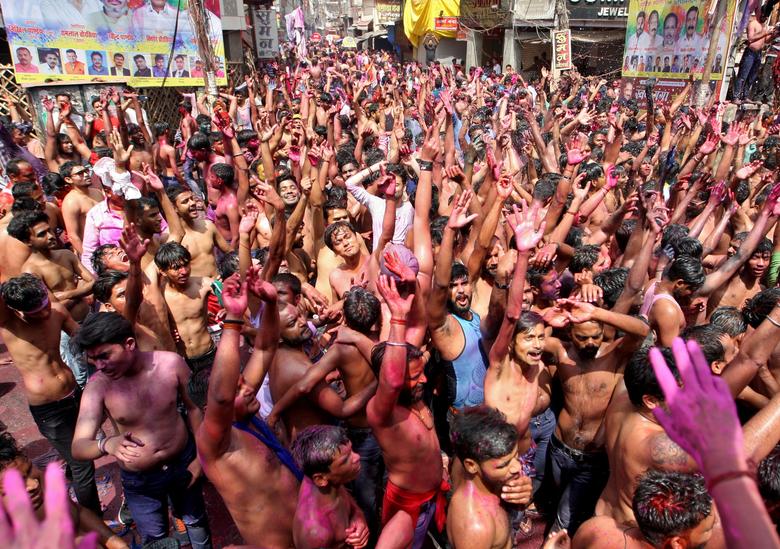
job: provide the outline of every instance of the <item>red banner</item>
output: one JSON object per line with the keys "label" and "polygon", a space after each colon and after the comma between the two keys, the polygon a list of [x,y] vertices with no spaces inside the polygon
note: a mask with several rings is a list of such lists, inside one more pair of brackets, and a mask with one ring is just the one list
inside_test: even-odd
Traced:
{"label": "red banner", "polygon": [[458,17],[435,17],[435,31],[458,31]]}
{"label": "red banner", "polygon": [[553,67],[558,70],[568,70],[572,68],[572,58],[571,37],[570,30],[556,30],[552,31],[553,55]]}

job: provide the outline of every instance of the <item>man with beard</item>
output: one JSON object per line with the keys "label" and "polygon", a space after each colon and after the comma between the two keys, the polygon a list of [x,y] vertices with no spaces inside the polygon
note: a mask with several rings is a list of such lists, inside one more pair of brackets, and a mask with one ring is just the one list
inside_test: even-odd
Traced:
{"label": "man with beard", "polygon": [[[313,366],[311,359],[304,349],[312,338],[312,330],[307,321],[307,317],[295,303],[287,302],[279,306],[280,330],[281,341],[270,366],[269,372],[271,396],[275,402],[280,400],[289,390],[301,382],[304,377]],[[304,398],[299,398],[281,414],[289,439],[293,440],[298,432],[308,426],[329,423],[330,417],[348,418],[362,410],[375,391],[374,384],[369,383],[345,401],[327,384],[321,383]],[[261,322],[260,331],[265,329]]]}
{"label": "man with beard", "polygon": [[308,427],[300,432],[293,443],[291,451],[305,475],[298,493],[298,502],[293,525],[293,537],[296,549],[310,549],[341,548],[347,545],[356,549],[362,549],[368,543],[368,530],[362,512],[344,485],[356,479],[360,469],[360,458],[353,448],[342,427],[319,425]]}
{"label": "man with beard", "polygon": [[693,294],[701,288],[705,281],[705,274],[700,260],[689,256],[682,256],[674,259],[665,269],[661,280],[653,283],[646,289],[643,303],[640,309],[640,315],[647,318],[658,346],[668,346],[686,325],[685,315],[681,306],[689,303]]}
{"label": "man with beard", "polygon": [[434,425],[433,413],[422,401],[425,379],[423,354],[416,347],[406,342],[407,330],[414,294],[401,298],[393,278],[381,275],[377,283],[379,291],[391,313],[389,338],[375,347],[371,354],[371,366],[380,381],[375,395],[366,407],[368,424],[372,429],[382,451],[388,475],[382,510],[383,535],[394,541],[394,547],[421,548],[431,521],[435,515],[437,529],[441,531],[445,522],[445,494],[450,487],[443,476],[442,454]]}
{"label": "man with beard", "polygon": [[471,309],[473,289],[467,267],[453,261],[453,250],[456,233],[474,219],[477,214],[468,215],[468,207],[473,195],[470,191],[466,191],[457,198],[444,232],[435,266],[433,284],[428,304],[428,322],[432,342],[445,364],[445,373],[449,390],[447,400],[454,413],[466,407],[482,404],[484,400],[484,388],[487,359],[482,342],[483,336],[480,323],[480,316]]}
{"label": "man with beard", "polygon": [[191,252],[191,273],[195,276],[217,277],[217,264],[213,249],[218,248],[223,254],[232,251],[230,244],[224,238],[214,223],[201,215],[192,191],[187,187],[174,184],[167,187],[166,194],[172,203],[181,222],[184,235],[180,243]]}
{"label": "man with beard", "polygon": [[[275,437],[272,430],[256,416],[260,405],[256,395],[274,357],[279,341],[279,320],[276,291],[271,284],[260,279],[257,269],[251,268],[243,284],[237,274],[225,281],[222,295],[226,316],[215,363],[207,388],[207,402],[201,427],[196,433],[198,455],[206,475],[222,497],[245,543],[272,548],[286,549],[293,546],[292,528],[299,483],[304,477],[289,453]],[[247,289],[264,301],[261,323],[264,329],[257,331],[253,353],[242,374],[240,368],[239,344],[248,300]],[[192,383],[198,387],[194,392],[198,401],[206,389],[203,376],[196,376]]]}
{"label": "man with beard", "polygon": [[503,487],[509,482],[518,480],[522,475],[522,465],[518,455],[518,433],[515,427],[507,422],[503,414],[497,410],[486,406],[468,409],[455,417],[451,432],[453,448],[464,469],[464,481],[456,488],[449,505],[447,520],[448,537],[455,549],[510,549],[513,545],[509,517],[501,499]]}
{"label": "man with beard", "polygon": [[547,269],[533,268],[527,270],[527,280],[533,295],[533,302],[529,310],[542,314],[549,308],[554,306],[556,301],[559,297],[562,284],[560,279],[560,275],[552,266]]}
{"label": "man with beard", "polygon": [[[592,516],[599,493],[606,483],[609,473],[607,457],[604,448],[604,434],[601,426],[614,389],[622,375],[623,363],[639,348],[650,329],[641,319],[599,308],[587,303],[570,300],[559,300],[558,305],[570,323],[569,330],[570,342],[564,345],[559,357],[556,372],[563,390],[564,405],[559,415],[555,432],[550,441],[544,478],[543,495],[554,499],[551,504],[557,509],[552,531],[566,530],[572,537],[582,522]],[[605,323],[627,335],[614,341],[605,341],[604,332]]]}

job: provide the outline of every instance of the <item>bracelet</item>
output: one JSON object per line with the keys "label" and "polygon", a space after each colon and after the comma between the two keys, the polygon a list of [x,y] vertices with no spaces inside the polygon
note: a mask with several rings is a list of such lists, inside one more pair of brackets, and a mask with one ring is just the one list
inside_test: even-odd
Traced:
{"label": "bracelet", "polygon": [[236,332],[241,332],[242,330],[242,325],[237,324],[233,323],[228,323],[230,324],[223,324],[223,325],[222,329],[226,331],[231,330],[238,331]]}
{"label": "bracelet", "polygon": [[106,455],[108,454],[105,448],[106,443],[109,437],[104,436],[104,437],[97,440],[97,444],[98,448],[102,455]]}
{"label": "bracelet", "polygon": [[387,346],[402,347],[406,348],[407,346],[407,344],[406,343],[386,341],[385,343]]}
{"label": "bracelet", "polygon": [[756,478],[756,474],[754,471],[746,470],[737,470],[728,472],[718,475],[713,478],[708,480],[706,483],[707,490],[711,493],[715,486],[723,482],[736,479],[742,477],[747,477],[755,482]]}
{"label": "bracelet", "polygon": [[243,156],[243,153],[239,153],[241,152],[234,154],[233,157],[234,158],[241,156]]}
{"label": "bracelet", "polygon": [[493,286],[498,289],[503,290],[508,290],[510,286],[510,284],[508,283],[503,283],[494,282]]}
{"label": "bracelet", "polygon": [[780,323],[772,318],[770,317],[772,316],[767,315],[765,318],[772,324],[777,327],[780,328]]}
{"label": "bracelet", "polygon": [[245,320],[231,319],[224,319],[222,324],[232,324],[240,326],[243,326],[245,322],[243,321]]}
{"label": "bracelet", "polygon": [[391,324],[404,325],[404,326],[407,325],[407,321],[404,319],[397,319],[391,318],[390,322]]}
{"label": "bracelet", "polygon": [[430,161],[419,160],[418,163],[420,171],[428,171],[428,172],[432,171],[433,167],[433,163],[434,162]]}
{"label": "bracelet", "polygon": [[578,215],[577,214],[577,212],[574,212],[567,210],[564,215],[568,214],[574,216]]}

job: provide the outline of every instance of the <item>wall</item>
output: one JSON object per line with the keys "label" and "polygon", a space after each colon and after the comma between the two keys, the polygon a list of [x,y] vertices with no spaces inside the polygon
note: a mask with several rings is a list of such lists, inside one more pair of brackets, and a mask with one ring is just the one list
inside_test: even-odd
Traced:
{"label": "wall", "polygon": [[[465,60],[466,56],[466,41],[457,41],[451,38],[442,38],[439,43],[436,52],[436,59],[440,59],[448,57],[455,57],[456,59]],[[423,65],[425,64],[425,50],[422,46],[416,49],[416,60]]]}

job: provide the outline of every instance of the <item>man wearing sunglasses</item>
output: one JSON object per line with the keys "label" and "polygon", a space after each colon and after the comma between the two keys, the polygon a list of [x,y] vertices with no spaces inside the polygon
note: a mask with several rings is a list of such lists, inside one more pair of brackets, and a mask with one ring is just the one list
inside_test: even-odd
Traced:
{"label": "man wearing sunglasses", "polygon": [[90,209],[105,198],[98,188],[91,187],[92,177],[92,168],[73,161],[67,161],[60,168],[60,174],[71,189],[64,198],[61,207],[64,224],[74,250],[79,257],[83,250],[82,245],[86,216]]}

